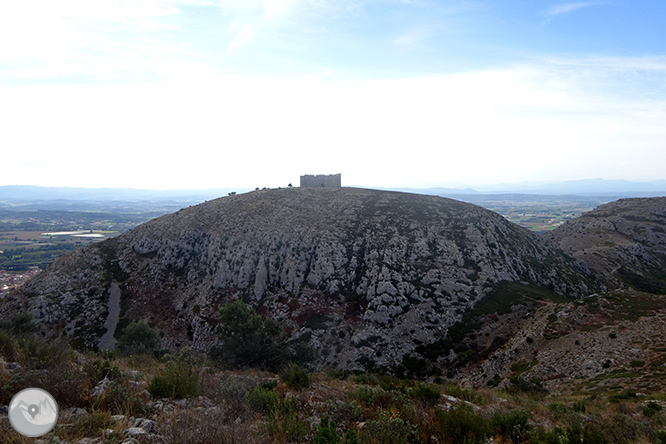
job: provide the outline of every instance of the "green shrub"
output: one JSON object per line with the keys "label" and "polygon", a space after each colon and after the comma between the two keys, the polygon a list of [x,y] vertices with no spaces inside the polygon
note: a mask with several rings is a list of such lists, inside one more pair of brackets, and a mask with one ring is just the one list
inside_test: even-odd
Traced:
{"label": "green shrub", "polygon": [[496,432],[510,439],[515,443],[519,443],[524,436],[526,436],[529,429],[528,424],[531,414],[523,409],[512,409],[507,411],[495,413],[491,419],[491,425]]}
{"label": "green shrub", "polygon": [[273,439],[269,442],[290,443],[297,443],[304,442],[306,438],[310,435],[311,431],[308,423],[300,419],[294,412],[282,413],[277,412],[270,415],[265,425],[268,435]]}
{"label": "green shrub", "polygon": [[355,428],[349,428],[346,432],[344,437],[343,444],[359,444],[358,432],[357,432]]}
{"label": "green shrub", "polygon": [[121,351],[128,353],[143,353],[152,352],[157,345],[158,339],[157,333],[148,325],[142,321],[137,321],[129,324],[123,328],[116,347]]}
{"label": "green shrub", "polygon": [[239,300],[225,305],[221,310],[221,317],[222,323],[219,330],[222,343],[211,350],[211,356],[216,363],[223,368],[259,368],[272,371],[276,371],[290,360],[287,345],[285,332],[275,320],[269,318],[264,321],[251,307]]}
{"label": "green shrub", "polygon": [[242,377],[233,375],[220,384],[215,393],[216,400],[223,400],[232,405],[237,410],[247,403],[249,393],[257,387],[259,383],[256,378],[250,377]]}
{"label": "green shrub", "polygon": [[21,355],[20,352],[20,348],[15,338],[11,335],[3,331],[0,331],[0,355],[10,362],[18,361]]}
{"label": "green shrub", "polygon": [[333,419],[341,423],[348,425],[361,420],[363,416],[361,406],[355,401],[331,400],[329,399],[324,403],[326,411]]}
{"label": "green shrub", "polygon": [[388,391],[378,387],[374,387],[362,386],[352,393],[352,397],[364,406],[378,408],[387,408],[391,406],[398,406],[404,404],[405,400],[405,395],[398,391]]}
{"label": "green shrub", "polygon": [[656,435],[657,440],[657,444],[666,444],[666,431],[658,431]]}
{"label": "green shrub", "polygon": [[439,390],[430,385],[420,384],[413,388],[408,391],[408,395],[412,398],[419,401],[429,405],[434,405],[438,404],[441,398],[441,394]]}
{"label": "green shrub", "polygon": [[440,437],[446,442],[469,444],[485,443],[491,435],[492,430],[488,421],[482,416],[473,412],[472,408],[467,405],[463,405],[447,410],[437,410],[436,415]]}
{"label": "green shrub", "polygon": [[276,393],[272,391],[259,388],[254,388],[248,395],[248,403],[252,409],[259,411],[263,413],[267,413],[275,409],[277,406],[279,399]]}
{"label": "green shrub", "polygon": [[649,417],[651,417],[658,413],[658,412],[662,410],[662,407],[654,401],[649,401],[643,408],[643,412],[644,416]]}
{"label": "green shrub", "polygon": [[392,418],[382,410],[377,420],[373,420],[367,421],[361,432],[361,441],[368,444],[415,444],[419,443],[418,434],[418,427],[410,422],[399,418]]}
{"label": "green shrub", "polygon": [[548,393],[547,389],[546,389],[541,380],[537,378],[532,378],[528,380],[525,379],[521,376],[514,376],[509,378],[511,384],[507,391],[511,393],[520,393],[518,392],[526,393],[543,395]]}
{"label": "green shrub", "polygon": [[6,329],[13,334],[17,336],[25,335],[36,331],[37,327],[33,320],[33,315],[29,312],[22,312],[15,315],[8,321],[3,322],[0,324],[0,328]]}
{"label": "green shrub", "polygon": [[297,389],[306,388],[310,386],[312,382],[312,378],[307,371],[296,364],[292,364],[287,367],[281,372],[280,376],[283,382],[289,387],[293,389]]}
{"label": "green shrub", "polygon": [[613,403],[618,403],[625,400],[630,400],[635,399],[637,398],[637,394],[635,390],[631,389],[625,389],[620,393],[609,396],[609,401]]}
{"label": "green shrub", "polygon": [[315,433],[313,440],[313,444],[359,444],[358,438],[358,434],[355,428],[348,428],[342,441],[337,434],[336,424],[328,417],[324,417]]}
{"label": "green shrub", "polygon": [[336,424],[327,417],[323,417],[321,422],[314,436],[313,440],[313,444],[340,444],[340,439],[337,434],[336,429]]}
{"label": "green shrub", "polygon": [[191,397],[195,397],[199,395],[199,379],[198,374],[193,367],[183,362],[178,361],[170,363],[160,370],[156,376],[154,376],[149,385],[148,391],[154,398],[164,398],[181,399]]}

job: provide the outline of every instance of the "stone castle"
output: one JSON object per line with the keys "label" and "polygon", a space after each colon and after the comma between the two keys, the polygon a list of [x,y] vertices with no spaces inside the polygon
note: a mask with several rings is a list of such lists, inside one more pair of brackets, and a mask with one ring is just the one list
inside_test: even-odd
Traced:
{"label": "stone castle", "polygon": [[330,175],[304,175],[300,176],[300,187],[341,187],[341,174],[334,174]]}

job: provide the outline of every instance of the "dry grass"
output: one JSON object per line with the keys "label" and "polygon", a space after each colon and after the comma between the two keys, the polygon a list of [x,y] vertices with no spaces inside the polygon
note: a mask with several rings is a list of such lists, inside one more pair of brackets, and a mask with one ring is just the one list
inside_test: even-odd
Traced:
{"label": "dry grass", "polygon": [[[618,387],[604,393],[564,395],[491,389],[470,389],[451,384],[432,384],[377,375],[338,377],[321,373],[312,375],[310,386],[292,385],[288,376],[253,370],[223,371],[210,366],[204,356],[186,352],[159,360],[145,355],[76,354],[63,344],[23,343],[4,337],[3,359],[18,358],[22,367],[11,371],[0,369],[3,401],[25,386],[42,386],[55,396],[61,408],[82,407],[89,415],[67,424],[64,416],[52,434],[65,442],[74,443],[85,437],[98,438],[109,444],[120,442],[128,423],[110,421],[113,414],[154,419],[162,443],[266,443],[271,444],[312,443],[318,432],[321,419],[327,417],[334,423],[340,444],[347,430],[356,430],[359,444],[409,444],[437,442],[441,444],[484,443],[492,437],[495,443],[534,444],[571,443],[620,444],[651,443],[666,444],[666,393],[655,393],[645,397]],[[178,360],[185,360],[197,367],[200,397],[181,401],[166,400],[152,405],[145,392],[151,380],[165,367]],[[6,418],[0,418],[0,442],[13,443],[33,442],[13,432]],[[112,381],[107,392],[99,397],[92,397],[89,390],[105,377]],[[655,405],[645,410],[651,399]]]}

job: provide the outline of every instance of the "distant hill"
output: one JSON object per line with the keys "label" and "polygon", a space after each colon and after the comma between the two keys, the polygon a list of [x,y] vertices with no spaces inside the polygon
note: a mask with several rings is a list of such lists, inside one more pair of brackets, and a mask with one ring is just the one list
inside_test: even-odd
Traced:
{"label": "distant hill", "polygon": [[239,192],[248,191],[245,189],[229,189],[225,188],[197,190],[167,190],[163,191],[144,189],[120,188],[90,188],[56,187],[22,186],[0,186],[0,201],[7,200],[80,200],[111,201],[168,200],[193,200],[200,201],[224,196],[231,192]]}
{"label": "distant hill", "polygon": [[568,254],[583,261],[603,280],[611,287],[623,284],[648,292],[666,294],[666,196],[657,198],[623,199],[600,206],[576,219],[567,222],[551,232],[544,234],[544,239],[551,245],[561,249]]}
{"label": "distant hill", "polygon": [[588,179],[584,180],[567,181],[537,184],[531,183],[498,184],[473,187],[480,193],[517,193],[551,195],[567,195],[567,194],[584,196],[589,195],[605,195],[621,197],[652,197],[666,195],[666,180],[643,182],[637,182],[622,180]]}

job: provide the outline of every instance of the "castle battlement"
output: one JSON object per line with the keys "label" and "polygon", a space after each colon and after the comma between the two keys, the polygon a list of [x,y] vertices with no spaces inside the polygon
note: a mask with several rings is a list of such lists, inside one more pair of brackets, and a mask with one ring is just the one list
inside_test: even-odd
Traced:
{"label": "castle battlement", "polygon": [[341,174],[334,174],[330,175],[304,175],[300,176],[300,187],[341,187]]}

